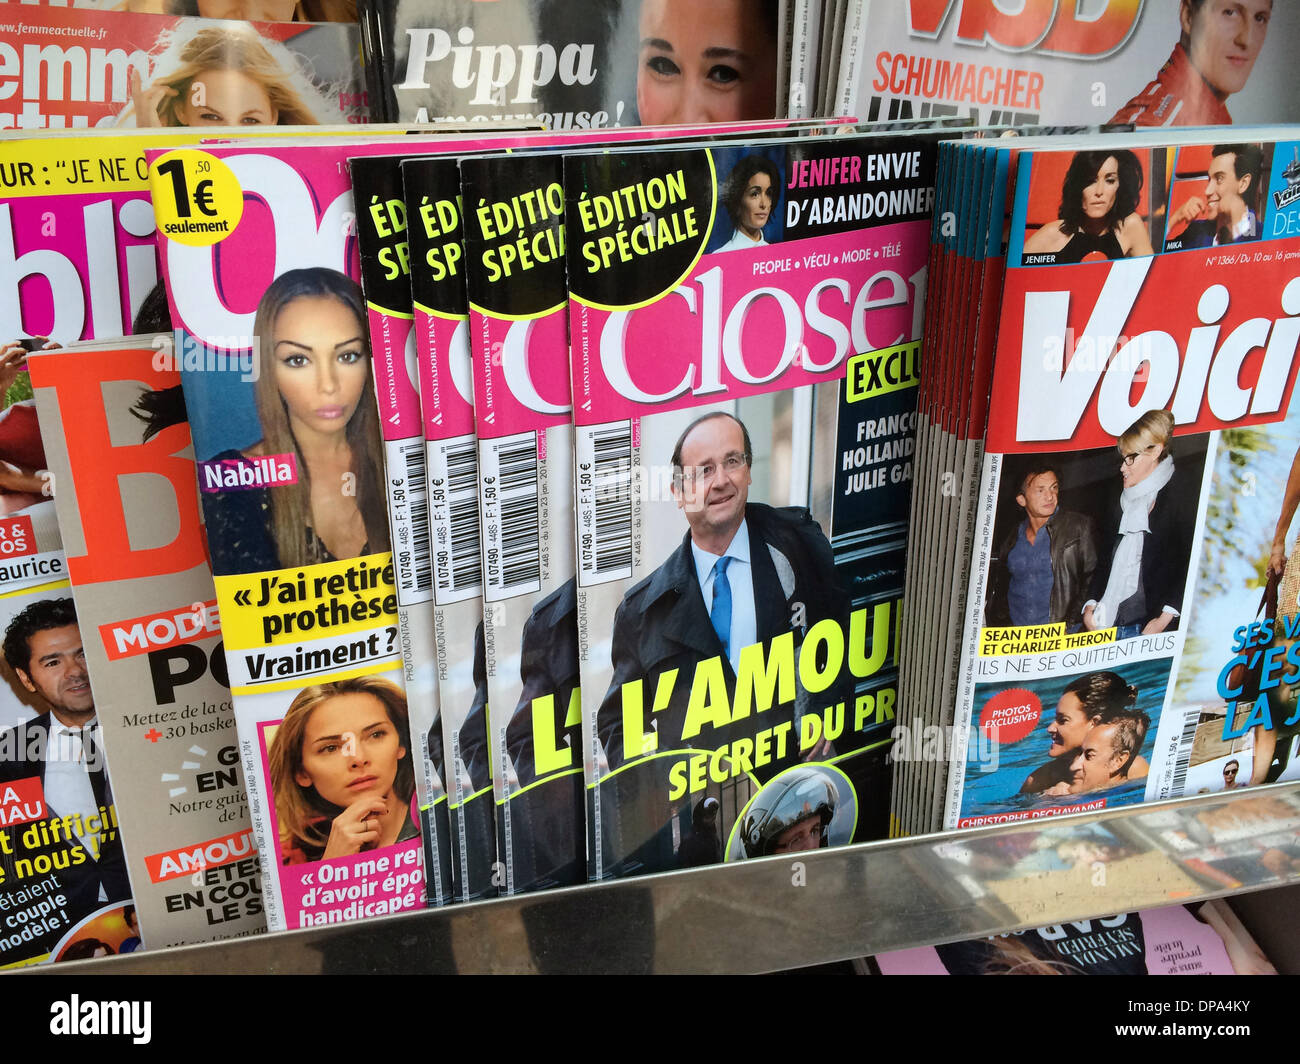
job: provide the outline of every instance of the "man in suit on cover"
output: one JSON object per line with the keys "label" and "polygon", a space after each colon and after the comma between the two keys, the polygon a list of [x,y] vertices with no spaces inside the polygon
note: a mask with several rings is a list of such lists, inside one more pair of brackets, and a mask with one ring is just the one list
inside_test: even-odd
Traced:
{"label": "man in suit on cover", "polygon": [[1256,210],[1263,165],[1262,150],[1259,144],[1214,145],[1204,195],[1190,197],[1168,216],[1166,250],[1205,248],[1255,240],[1262,234]]}
{"label": "man in suit on cover", "polygon": [[6,864],[31,852],[51,853],[51,847],[68,858],[53,858],[73,908],[88,913],[106,902],[130,899],[130,889],[120,837],[103,814],[113,802],[75,610],[72,599],[42,599],[29,604],[11,620],[3,639],[3,655],[24,688],[44,699],[50,710],[0,736],[0,785],[35,778],[40,781],[51,838],[49,845],[19,846],[26,832],[10,831],[12,854],[5,857]]}
{"label": "man in suit on cover", "polygon": [[1056,469],[1047,462],[1034,462],[1027,468],[1017,488],[1015,501],[1025,516],[1000,537],[991,565],[985,619],[990,626],[1027,626],[1065,622],[1069,633],[1082,627],[1082,606],[1097,564],[1096,527],[1091,517],[1059,507],[1061,485]]}
{"label": "man in suit on cover", "polygon": [[[624,761],[623,694],[625,684],[642,679],[646,726],[655,728],[659,752],[681,748],[715,749],[794,717],[851,699],[852,681],[846,665],[827,689],[812,695],[797,684],[796,707],[749,715],[724,727],[705,726],[698,735],[682,735],[697,664],[720,656],[729,699],[734,696],[737,666],[742,648],[793,631],[796,649],[815,622],[834,617],[848,637],[849,599],[837,581],[830,544],[805,507],[776,508],[748,500],[753,449],[746,426],[730,414],[713,411],[693,421],[680,436],[673,454],[673,494],[690,527],[679,548],[654,572],[628,590],[615,615],[611,652],[614,678],[597,715],[597,727],[612,769]],[[772,749],[773,761],[754,772],[762,780],[802,758],[827,756],[828,744],[800,752],[797,721],[787,732],[783,751]],[[671,694],[662,708],[652,712],[662,677],[665,688],[674,669]],[[637,737],[628,737],[634,751],[642,747]]]}

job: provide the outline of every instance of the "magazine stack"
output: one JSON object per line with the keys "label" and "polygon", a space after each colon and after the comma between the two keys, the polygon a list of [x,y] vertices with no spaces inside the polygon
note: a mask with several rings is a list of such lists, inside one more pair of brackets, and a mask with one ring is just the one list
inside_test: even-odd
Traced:
{"label": "magazine stack", "polygon": [[[1059,818],[1300,779],[1300,126],[1244,124],[1300,120],[1300,21],[1274,0],[1072,4],[869,0],[360,0],[259,4],[277,23],[34,2],[2,5],[0,48],[0,479],[0,968],[298,930],[646,874],[781,858],[797,886],[813,851],[889,838],[1042,821],[953,843],[936,875],[1006,908],[1000,927],[1040,925],[1040,890],[1145,875],[1144,853],[1178,853],[1177,897],[1295,879],[1296,800],[1285,789],[1102,819],[1082,845]],[[1268,965],[1223,911],[1120,912],[1152,904],[1129,896],[1105,916],[878,961],[881,971],[1245,971]],[[533,898],[477,911],[547,912]]]}
{"label": "magazine stack", "polygon": [[924,392],[927,498],[912,511],[913,558],[930,576],[918,602],[910,660],[952,662],[941,678],[904,667],[904,696],[916,711],[914,751],[950,742],[951,762],[918,760],[909,791],[900,791],[900,820],[909,831],[933,825],[943,794],[942,825],[951,828],[1010,822],[1292,779],[1299,717],[1294,708],[1297,597],[1292,520],[1300,494],[1292,388],[1297,345],[1293,230],[1300,152],[1285,130],[1253,129],[1210,140],[1204,130],[1074,140],[1068,152],[1051,140],[1025,138],[1017,146],[945,145],[939,207],[971,222],[936,253],[950,262],[939,285],[951,314],[933,323],[940,353]]}
{"label": "magazine stack", "polygon": [[[198,141],[198,126],[340,123],[363,116],[363,91],[353,62],[358,30],[341,22],[245,22],[149,13],[6,5],[5,63],[14,80],[0,123],[11,131],[3,146],[0,226],[4,247],[4,610],[9,670],[0,736],[4,845],[3,905],[11,920],[0,944],[0,966],[92,957],[255,934],[265,929],[260,876],[239,754],[186,426],[169,336],[121,337],[171,328],[158,274],[145,148]],[[239,77],[276,104],[232,110],[231,82]]]}

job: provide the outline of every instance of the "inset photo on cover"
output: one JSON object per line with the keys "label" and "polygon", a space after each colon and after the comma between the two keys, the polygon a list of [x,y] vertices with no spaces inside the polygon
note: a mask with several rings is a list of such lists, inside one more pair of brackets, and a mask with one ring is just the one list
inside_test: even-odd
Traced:
{"label": "inset photo on cover", "polygon": [[1249,785],[1254,769],[1254,729],[1246,725],[1253,703],[1241,700],[1235,704],[1234,719],[1229,721],[1226,704],[1205,706],[1197,715],[1186,761],[1184,794],[1203,794],[1234,790]]}
{"label": "inset photo on cover", "polygon": [[1151,151],[1101,148],[1070,153],[1044,152],[1033,154],[1025,222],[1022,265],[1055,265],[1114,260],[1151,255]]}
{"label": "inset photo on cover", "polygon": [[1266,185],[1271,168],[1273,144],[1225,141],[1221,143],[1177,148],[1170,185],[1164,245],[1164,251],[1199,249],[1257,241],[1263,234],[1267,206]]}
{"label": "inset photo on cover", "polygon": [[728,841],[726,861],[811,850],[846,844],[852,840],[857,817],[856,793],[848,777],[832,765],[817,764],[799,766],[782,772],[761,788],[744,809]]}
{"label": "inset photo on cover", "polygon": [[1140,414],[1111,448],[1008,457],[1003,467],[984,611],[985,627],[1019,627],[1064,623],[1066,633],[1116,628],[1116,640],[1179,629],[1209,435],[1173,436],[1173,417],[1163,409]]}
{"label": "inset photo on cover", "polygon": [[1170,659],[1155,659],[1046,679],[981,686],[976,695],[971,729],[980,731],[969,743],[963,818],[995,811],[1028,811],[1081,804],[1103,797],[1108,805],[1133,803],[1143,799],[1171,665]]}
{"label": "inset photo on cover", "polygon": [[281,865],[295,865],[368,852],[419,837],[419,821],[415,798],[415,772],[406,695],[398,684],[383,676],[363,676],[307,686],[300,690],[267,697],[289,698],[282,721],[261,726],[265,764],[272,791],[277,856]]}
{"label": "inset photo on cover", "polygon": [[712,155],[716,172],[718,198],[712,231],[706,245],[706,253],[750,249],[779,242],[784,236],[782,191],[785,185],[784,168],[785,152],[783,148],[757,149],[752,145],[744,149],[713,149]]}
{"label": "inset photo on cover", "polygon": [[[0,687],[0,792],[10,794],[4,843],[0,848],[0,909],[22,913],[35,883],[45,884],[45,894],[59,899],[50,919],[11,925],[0,938],[0,967],[15,967],[58,955],[87,920],[117,912],[132,897],[126,859],[102,737],[102,729],[86,665],[83,638],[70,588],[66,584],[11,591],[0,599],[0,629],[5,662]],[[108,955],[91,948],[84,956]],[[99,638],[92,628],[84,636]]]}

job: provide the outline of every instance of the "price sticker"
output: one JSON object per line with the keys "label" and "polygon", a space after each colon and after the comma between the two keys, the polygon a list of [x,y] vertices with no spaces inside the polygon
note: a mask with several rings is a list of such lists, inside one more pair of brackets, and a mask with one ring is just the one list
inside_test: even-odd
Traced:
{"label": "price sticker", "polygon": [[208,153],[191,148],[168,152],[159,158],[152,166],[151,184],[157,228],[170,239],[188,246],[210,246],[220,242],[236,228],[243,213],[243,193],[237,177],[225,162]]}

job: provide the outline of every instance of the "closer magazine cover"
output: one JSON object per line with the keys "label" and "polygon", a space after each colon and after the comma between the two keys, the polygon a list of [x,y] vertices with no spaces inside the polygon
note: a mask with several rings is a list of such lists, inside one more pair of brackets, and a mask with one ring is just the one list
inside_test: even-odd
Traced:
{"label": "closer magazine cover", "polygon": [[[573,619],[576,610],[571,557],[571,451],[568,395],[555,389],[568,375],[563,207],[558,155],[519,156],[462,160],[461,173],[476,186],[462,196],[449,159],[408,160],[405,164],[416,326],[429,453],[436,634],[444,689],[443,720],[449,791],[457,822],[458,867],[471,895],[495,886],[511,892],[572,883],[584,875],[583,802],[577,746],[579,730],[578,674]],[[784,122],[620,130],[619,140],[755,136]],[[576,133],[531,139],[531,144],[580,147],[613,134]],[[496,802],[497,846],[484,842],[489,782]],[[495,462],[472,497],[484,453]],[[472,203],[465,239],[460,203]],[[488,606],[482,605],[484,571],[489,577]],[[480,567],[480,530],[487,538]],[[493,851],[501,868],[490,872]]]}
{"label": "closer magazine cover", "polygon": [[505,872],[504,892],[583,881],[585,856],[579,730],[577,611],[573,571],[573,438],[568,386],[563,159],[557,152],[461,160],[462,202],[473,205],[464,222],[482,537],[485,669],[488,712],[483,731],[461,729],[461,756],[472,773],[479,762],[484,775],[472,785],[491,782],[496,790],[498,850]]}
{"label": "closer magazine cover", "polygon": [[583,751],[588,793],[588,866],[593,878],[665,870],[883,836],[890,795],[886,755],[895,713],[895,629],[899,603],[934,169],[933,136],[892,137],[852,136],[671,151],[576,154],[566,159],[571,362],[574,400],[578,642],[582,673]]}
{"label": "closer magazine cover", "polygon": [[[445,742],[444,717],[457,735],[465,719],[479,714],[487,700],[484,657],[477,445],[475,432],[458,159],[452,158],[405,159],[401,165],[410,247],[410,283],[418,378],[429,487],[429,524],[440,712],[426,736],[429,769],[441,773],[456,807],[462,807],[465,788],[457,782],[455,759],[447,756],[460,745]],[[468,880],[470,825],[462,826],[462,810],[452,818],[451,857],[458,883]]]}
{"label": "closer magazine cover", "polygon": [[349,161],[355,203],[360,207],[356,222],[369,333],[384,449],[384,462],[399,617],[399,633],[412,736],[419,745],[409,752],[419,766],[416,779],[421,812],[430,904],[441,904],[453,896],[448,813],[442,771],[428,763],[428,746],[419,739],[429,733],[439,716],[425,448],[411,304],[410,249],[399,156],[379,156]]}

